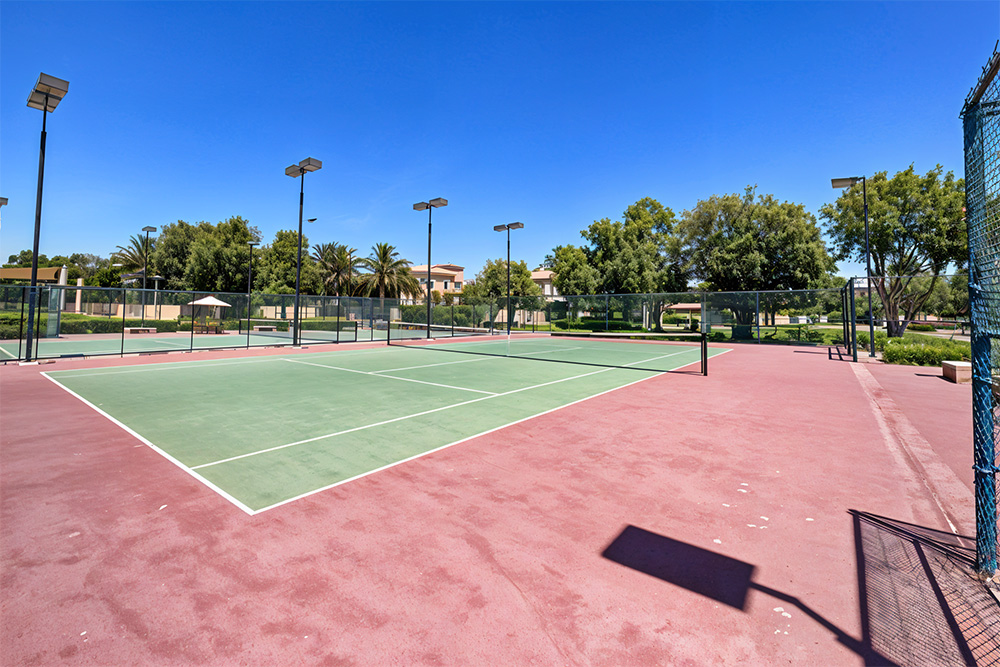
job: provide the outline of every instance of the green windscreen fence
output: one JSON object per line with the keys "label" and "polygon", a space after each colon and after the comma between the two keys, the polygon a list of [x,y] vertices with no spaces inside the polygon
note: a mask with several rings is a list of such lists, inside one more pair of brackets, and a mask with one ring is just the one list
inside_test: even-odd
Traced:
{"label": "green windscreen fence", "polygon": [[995,51],[966,100],[961,113],[964,126],[966,213],[970,258],[968,285],[971,316],[974,462],[977,533],[977,570],[984,575],[993,575],[997,567],[996,441],[1000,403],[997,398],[1000,375],[1000,80],[997,76],[1000,65],[1000,53]]}

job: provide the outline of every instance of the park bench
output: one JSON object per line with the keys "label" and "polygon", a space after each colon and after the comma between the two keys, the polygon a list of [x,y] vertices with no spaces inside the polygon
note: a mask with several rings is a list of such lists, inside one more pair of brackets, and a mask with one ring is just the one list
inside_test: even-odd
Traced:
{"label": "park bench", "polygon": [[157,330],[155,327],[125,327],[124,331],[127,334],[155,334]]}
{"label": "park bench", "polygon": [[253,331],[262,332],[276,332],[278,328],[274,325],[253,325]]}
{"label": "park bench", "polygon": [[971,362],[959,361],[942,361],[942,368],[943,376],[955,383],[962,383],[971,382],[972,371]]}

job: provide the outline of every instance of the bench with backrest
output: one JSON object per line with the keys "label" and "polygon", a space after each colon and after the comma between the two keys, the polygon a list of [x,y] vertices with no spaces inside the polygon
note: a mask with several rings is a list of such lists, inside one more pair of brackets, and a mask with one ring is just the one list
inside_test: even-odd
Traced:
{"label": "bench with backrest", "polygon": [[125,327],[124,331],[127,334],[153,334],[158,330],[154,327]]}

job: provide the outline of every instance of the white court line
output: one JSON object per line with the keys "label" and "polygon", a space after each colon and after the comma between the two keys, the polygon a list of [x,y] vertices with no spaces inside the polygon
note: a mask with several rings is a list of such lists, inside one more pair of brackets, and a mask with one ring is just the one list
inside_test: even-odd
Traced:
{"label": "white court line", "polygon": [[[112,368],[121,368],[125,370],[108,370],[104,372],[76,372],[75,370],[49,371],[53,373],[58,373],[60,377],[72,378],[159,371],[207,368],[221,366],[278,361],[280,357],[270,357],[268,358],[246,358],[232,361],[214,360],[194,360],[183,362],[170,362],[137,368],[131,367],[108,367]],[[194,366],[189,364],[199,364]]]}
{"label": "white court line", "polygon": [[251,516],[255,513],[252,509],[204,477],[196,473],[190,468],[154,444],[143,436],[78,394],[48,375],[45,371],[40,374],[97,412],[145,444],[181,469],[213,490]]}
{"label": "white court line", "polygon": [[[375,423],[315,437],[240,455],[192,467],[195,470],[253,456],[334,437],[383,425],[393,423],[466,405],[535,389],[614,370],[619,367],[609,367],[586,373],[491,395],[436,408]],[[637,361],[632,363],[644,363],[669,356],[674,356],[680,352]],[[659,374],[663,372],[650,371]]]}
{"label": "white court line", "polygon": [[[285,357],[247,357],[230,360],[210,359],[195,359],[183,361],[170,361],[137,368],[130,366],[117,366],[105,367],[103,372],[79,372],[93,369],[71,369],[56,371],[48,371],[67,377],[84,377],[94,375],[109,375],[126,373],[143,372],[189,368],[200,368],[224,365],[235,365],[280,360]],[[310,354],[312,358],[324,357],[335,355],[349,355],[353,356],[376,352],[381,353],[385,348],[368,348],[357,350],[343,350]]]}
{"label": "white court line", "polygon": [[457,361],[435,363],[397,368],[387,369],[377,372],[379,373],[384,373],[401,371],[440,366],[483,361],[492,358],[489,356],[483,356],[483,357],[472,359],[465,359]]}
{"label": "white court line", "polygon": [[382,374],[386,371],[363,371],[334,366],[319,364],[288,358],[282,359],[288,362],[340,371],[384,378],[428,385],[444,388],[472,392],[493,395],[497,395],[496,392],[492,392],[426,381],[387,375]]}
{"label": "white court line", "polygon": [[11,358],[14,359],[19,358],[15,355],[9,352],[4,348],[0,346],[0,352],[2,352],[7,355]]}
{"label": "white court line", "polygon": [[415,455],[328,485],[323,487],[308,491],[299,495],[259,509],[252,513],[257,514],[304,498],[382,471],[474,439],[506,428],[577,404],[633,385],[659,376],[660,374],[648,376],[620,386],[616,387],[561,405],[525,417],[481,432]]}

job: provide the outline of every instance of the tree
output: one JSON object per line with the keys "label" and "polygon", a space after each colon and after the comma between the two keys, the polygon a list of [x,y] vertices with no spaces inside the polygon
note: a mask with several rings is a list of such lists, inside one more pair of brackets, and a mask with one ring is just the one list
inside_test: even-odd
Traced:
{"label": "tree", "polygon": [[155,245],[155,238],[148,238],[144,235],[134,235],[129,238],[129,243],[125,246],[115,246],[119,249],[112,256],[112,260],[116,263],[120,263],[124,272],[135,271],[144,268],[146,261]]}
{"label": "tree", "polygon": [[323,283],[324,293],[339,296],[350,296],[354,291],[356,286],[358,270],[362,265],[363,259],[354,255],[358,250],[343,244],[331,243],[314,245],[313,258],[320,272]]}
{"label": "tree", "polygon": [[[888,336],[901,337],[908,324],[919,312],[950,264],[962,267],[967,260],[967,237],[963,211],[965,201],[963,181],[938,165],[921,177],[912,165],[889,179],[886,172],[877,173],[867,180],[870,250],[874,290],[880,298],[885,311]],[[836,258],[865,262],[865,230],[862,185],[856,184],[842,193],[834,203],[824,205],[820,212],[836,250]],[[914,283],[914,277],[927,276],[931,280]]]}
{"label": "tree", "polygon": [[[475,285],[481,296],[496,298],[507,296],[507,262],[503,259],[487,260],[486,265],[477,275],[475,279]],[[531,279],[531,272],[524,260],[511,262],[510,268],[511,296],[536,296],[541,295],[541,288]]]}
{"label": "tree", "polygon": [[406,294],[415,295],[420,293],[420,285],[418,279],[414,277],[409,268],[411,264],[408,260],[402,259],[395,247],[387,243],[379,243],[372,247],[372,254],[367,258],[361,259],[361,266],[369,272],[361,275],[359,285],[360,289],[366,294],[371,296],[377,293],[380,299],[389,298],[399,298]]}
{"label": "tree", "polygon": [[626,209],[623,221],[612,222],[607,218],[594,222],[581,234],[590,244],[584,249],[589,262],[599,273],[598,291],[607,294],[647,293],[655,291],[661,282],[659,274],[666,266],[666,238],[673,229],[675,217],[673,211],[650,198],[644,198]]}
{"label": "tree", "polygon": [[250,257],[248,242],[260,240],[260,232],[239,215],[215,224],[201,222],[195,225],[180,221],[162,226],[150,257],[150,272],[156,272],[165,278],[167,289],[241,293],[246,291]]}
{"label": "tree", "polygon": [[[261,291],[271,294],[294,294],[296,282],[296,256],[298,249],[298,233],[293,230],[278,230],[272,243],[262,248],[259,265],[260,267],[256,284],[260,286]],[[301,256],[300,294],[318,294],[321,288],[320,273],[311,257],[305,249],[308,248],[308,239],[303,234],[302,241],[303,250]]]}
{"label": "tree", "polygon": [[582,248],[570,245],[556,247],[547,259],[551,257],[550,267],[553,272],[552,281],[559,293],[565,295],[573,295],[592,294],[596,292],[600,276],[597,270],[589,264],[587,257]]}
{"label": "tree", "polygon": [[[789,202],[780,202],[772,195],[755,195],[755,189],[748,186],[743,194],[714,195],[698,202],[694,208],[684,212],[678,227],[682,245],[681,250],[691,276],[706,283],[709,290],[721,292],[806,289],[835,267],[827,252],[814,216],[806,211],[803,205]],[[740,297],[715,296],[715,307],[731,309],[738,324],[751,324],[754,316],[755,305]]]}

